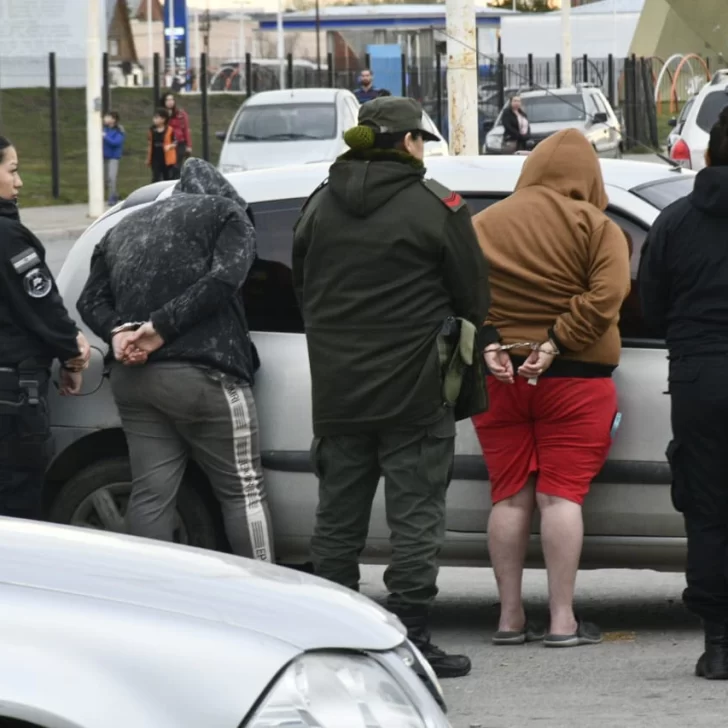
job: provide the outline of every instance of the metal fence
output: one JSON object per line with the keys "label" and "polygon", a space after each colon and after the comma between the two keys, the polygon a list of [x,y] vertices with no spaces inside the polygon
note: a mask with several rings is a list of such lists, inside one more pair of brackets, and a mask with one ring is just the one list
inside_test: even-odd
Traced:
{"label": "metal fence", "polygon": [[[15,141],[23,158],[31,195],[43,200],[73,201],[85,191],[86,163],[85,60],[58,60],[53,53],[45,58],[14,59],[11,63],[0,58],[0,133]],[[170,84],[179,94],[179,103],[190,115],[194,153],[216,163],[220,148],[215,132],[226,131],[241,103],[252,94],[281,87],[292,88],[319,87],[356,88],[360,69],[338,68],[331,54],[322,59],[320,70],[312,60],[287,57],[282,64],[275,59],[252,59],[248,53],[244,62],[208,58],[204,54],[193,65],[187,77]],[[671,113],[709,77],[694,73],[660,73],[661,65],[653,59],[590,58],[586,56],[573,59],[572,80],[600,86],[624,120],[629,148],[640,143],[658,147],[657,119],[663,101]],[[161,58],[157,54],[151,64],[152,73],[141,76],[104,59],[102,109],[119,111],[126,134],[125,153],[120,172],[122,191],[128,192],[150,180],[146,165],[147,137],[153,111],[168,87]],[[564,75],[560,57],[549,58],[488,58],[479,69],[478,88],[480,121],[494,120],[510,94],[531,87],[555,88],[562,84]],[[419,99],[441,129],[448,119],[446,56],[411,59],[402,54],[399,88],[388,89],[391,93]],[[369,59],[363,58],[360,66],[367,67]],[[654,89],[659,76],[660,89]]]}

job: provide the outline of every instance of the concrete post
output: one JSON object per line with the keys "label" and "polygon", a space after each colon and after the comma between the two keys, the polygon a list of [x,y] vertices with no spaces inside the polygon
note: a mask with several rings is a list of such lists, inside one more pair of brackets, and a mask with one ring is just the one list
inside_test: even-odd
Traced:
{"label": "concrete post", "polygon": [[572,41],[571,22],[571,0],[562,0],[561,9],[562,31],[562,70],[563,86],[571,86],[573,82]]}
{"label": "concrete post", "polygon": [[479,155],[478,130],[477,62],[476,17],[474,0],[447,0],[446,7],[447,39],[447,52],[448,56],[447,69],[449,126],[449,143],[451,153],[455,155]]}
{"label": "concrete post", "polygon": [[104,211],[103,139],[102,134],[101,100],[100,96],[102,81],[101,75],[102,52],[100,32],[100,0],[88,0],[87,19],[86,109],[87,123],[87,153],[89,217],[98,218]]}

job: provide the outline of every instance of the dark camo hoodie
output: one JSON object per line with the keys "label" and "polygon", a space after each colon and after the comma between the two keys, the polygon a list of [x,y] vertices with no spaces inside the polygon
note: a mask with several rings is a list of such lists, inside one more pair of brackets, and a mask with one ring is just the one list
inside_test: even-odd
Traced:
{"label": "dark camo hoodie", "polygon": [[184,164],[179,182],[171,196],[130,214],[105,235],[95,249],[91,263],[91,273],[77,305],[80,315],[93,332],[108,343],[112,329],[123,322],[151,320],[166,344],[150,357],[150,361],[179,360],[211,367],[238,377],[252,385],[254,372],[252,350],[240,292],[256,255],[256,236],[245,202],[219,172],[207,162],[192,158]]}

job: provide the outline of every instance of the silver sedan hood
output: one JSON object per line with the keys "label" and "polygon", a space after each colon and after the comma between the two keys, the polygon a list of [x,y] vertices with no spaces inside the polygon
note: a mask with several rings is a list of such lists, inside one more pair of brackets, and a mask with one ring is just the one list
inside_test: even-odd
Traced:
{"label": "silver sedan hood", "polygon": [[0,518],[0,587],[4,584],[101,600],[204,620],[264,635],[302,650],[329,648],[376,650],[391,650],[402,642],[405,632],[400,622],[373,602],[353,592],[308,575],[256,561],[194,548],[77,528]]}

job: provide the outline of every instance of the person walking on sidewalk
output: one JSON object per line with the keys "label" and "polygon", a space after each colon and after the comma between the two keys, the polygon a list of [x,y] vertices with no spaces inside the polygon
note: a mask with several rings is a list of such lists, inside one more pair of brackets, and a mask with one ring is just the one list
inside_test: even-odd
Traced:
{"label": "person walking on sidewalk", "polygon": [[177,159],[175,167],[173,171],[173,179],[179,179],[181,168],[185,161],[192,153],[192,141],[189,117],[187,112],[177,106],[175,94],[171,93],[167,93],[164,97],[162,106],[166,109],[169,119],[169,123],[173,130],[177,146]]}
{"label": "person walking on sidewalk", "polygon": [[128,527],[133,535],[173,541],[176,498],[190,454],[208,478],[221,507],[228,539],[234,554],[274,562],[273,539],[261,465],[257,415],[252,392],[256,358],[247,327],[241,292],[256,253],[256,234],[247,212],[247,205],[212,164],[192,158],[184,165],[180,182],[169,197],[130,214],[104,236],[92,255],[90,275],[77,304],[80,314],[94,332],[111,347],[116,362],[111,365],[110,381],[130,451],[133,486],[127,512]]}
{"label": "person walking on sidewalk", "polygon": [[[489,549],[500,596],[500,619],[493,643],[509,646],[543,638],[547,647],[569,647],[602,642],[600,628],[574,616],[573,598],[583,539],[582,506],[592,481],[604,465],[618,418],[616,389],[611,375],[620,361],[621,345],[618,324],[620,309],[630,290],[629,249],[621,229],[604,214],[608,202],[597,154],[583,135],[576,130],[565,130],[540,143],[526,161],[513,195],[478,214],[473,221],[482,247],[490,263],[491,307],[487,322],[492,342],[486,349],[490,410],[473,418],[490,478],[493,505],[487,531]],[[547,569],[551,623],[548,634],[528,621],[522,600],[522,575],[535,507],[541,513],[541,540]]]}
{"label": "person walking on sidewalk", "polygon": [[21,223],[17,203],[22,186],[17,151],[6,138],[0,136],[0,516],[41,519],[45,473],[53,452],[47,396],[53,358],[62,362],[59,391],[62,395],[77,394],[81,391],[82,373],[90,359],[90,348],[85,338],[70,318],[57,289],[53,276],[45,262],[45,250],[41,242]]}
{"label": "person walking on sidewalk", "polygon": [[147,165],[152,169],[152,183],[175,179],[177,160],[177,143],[173,128],[169,122],[168,116],[162,107],[155,111],[150,129],[148,133],[148,144]]}
{"label": "person walking on sidewalk", "polygon": [[692,193],[664,209],[653,225],[643,248],[638,277],[643,318],[656,336],[666,339],[669,362],[669,388],[673,438],[666,453],[672,470],[672,499],[675,509],[683,514],[687,537],[687,586],[682,597],[688,609],[703,621],[706,647],[696,666],[697,677],[728,681],[728,451],[728,388],[725,365],[728,354],[728,166],[728,105],[711,131],[706,156],[707,167],[698,173]]}
{"label": "person walking on sidewalk", "polygon": [[108,192],[108,204],[113,207],[118,201],[118,194],[117,185],[120,161],[122,156],[125,139],[125,131],[120,125],[120,115],[114,111],[105,113],[103,132],[103,150]]}
{"label": "person walking on sidewalk", "polygon": [[311,545],[315,574],[358,591],[359,556],[365,546],[373,501],[380,477],[384,475],[388,522],[391,529],[392,559],[385,573],[389,609],[400,617],[410,637],[442,678],[467,675],[471,662],[466,656],[446,654],[430,642],[429,613],[437,592],[438,557],[445,537],[446,494],[452,473],[456,419],[484,409],[483,377],[478,377],[464,416],[454,404],[461,382],[453,382],[448,364],[453,351],[470,350],[477,368],[476,336],[488,309],[487,264],[475,237],[467,207],[460,197],[424,176],[424,142],[438,138],[422,128],[422,106],[414,100],[383,96],[360,107],[358,126],[345,132],[350,151],[332,165],[328,181],[309,198],[295,227],[292,263],[294,287],[304,318],[312,380],[314,442],[312,446],[313,464],[320,483],[315,531]]}

